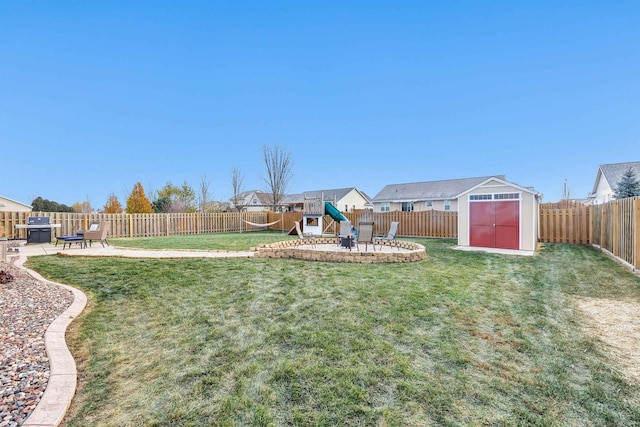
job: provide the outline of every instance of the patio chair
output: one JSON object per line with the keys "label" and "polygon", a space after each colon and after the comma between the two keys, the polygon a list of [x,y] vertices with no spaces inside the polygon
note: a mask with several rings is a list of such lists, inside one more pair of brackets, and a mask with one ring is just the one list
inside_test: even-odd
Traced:
{"label": "patio chair", "polygon": [[388,234],[385,236],[380,237],[376,238],[380,245],[381,250],[384,243],[385,244],[384,242],[389,242],[387,243],[390,247],[393,243],[393,246],[397,246],[396,235],[398,231],[399,223],[400,222],[391,222],[390,228]]}
{"label": "patio chair", "polygon": [[103,247],[105,243],[109,245],[107,238],[107,232],[108,234],[110,224],[107,222],[92,222],[88,230],[85,230],[82,234],[85,244],[84,242],[85,248],[88,241],[90,247],[93,240],[100,241]]}
{"label": "patio chair", "polygon": [[375,252],[375,246],[373,234],[374,228],[374,222],[360,222],[359,225],[358,239],[357,237],[356,245],[359,252],[359,244],[365,243],[365,253],[368,248],[368,244],[372,244],[373,249]]}
{"label": "patio chair", "polygon": [[315,247],[315,237],[312,235],[303,233],[301,228],[300,221],[295,221],[295,225],[296,231],[300,240],[307,242],[311,244],[314,249]]}

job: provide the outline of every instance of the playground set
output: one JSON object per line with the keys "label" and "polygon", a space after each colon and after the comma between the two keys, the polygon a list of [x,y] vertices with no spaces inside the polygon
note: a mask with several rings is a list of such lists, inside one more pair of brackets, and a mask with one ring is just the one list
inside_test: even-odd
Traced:
{"label": "playground set", "polygon": [[[336,233],[328,233],[329,229],[342,221],[349,221],[330,201],[324,201],[323,194],[321,197],[309,198],[304,198],[303,218],[301,223],[301,227],[305,234],[320,237],[330,234],[335,235]],[[325,225],[324,219],[325,214],[334,220]],[[289,234],[295,234],[295,229]]]}

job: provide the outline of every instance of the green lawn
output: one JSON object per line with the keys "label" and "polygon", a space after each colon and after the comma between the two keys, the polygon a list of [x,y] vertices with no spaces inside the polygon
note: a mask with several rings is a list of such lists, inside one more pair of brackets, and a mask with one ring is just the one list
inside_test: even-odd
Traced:
{"label": "green lawn", "polygon": [[[582,332],[582,319],[572,307],[573,295],[639,301],[640,279],[590,247],[550,244],[535,257],[518,257],[454,251],[452,240],[412,239],[426,246],[430,258],[421,263],[364,265],[263,259],[145,260],[48,256],[31,258],[28,265],[48,277],[83,289],[90,297],[89,311],[74,323],[69,335],[73,353],[80,358],[81,385],[67,425],[160,426],[238,425],[363,426],[482,425],[640,425],[640,387],[626,381],[607,356],[605,349]],[[258,235],[236,235],[239,240]]]}
{"label": "green lawn", "polygon": [[248,250],[252,247],[256,247],[260,243],[272,243],[280,241],[297,239],[299,236],[291,236],[286,233],[280,232],[264,232],[225,233],[159,237],[141,238],[127,238],[109,239],[110,245],[131,248],[156,249],[183,249],[206,250],[224,250],[241,251]]}

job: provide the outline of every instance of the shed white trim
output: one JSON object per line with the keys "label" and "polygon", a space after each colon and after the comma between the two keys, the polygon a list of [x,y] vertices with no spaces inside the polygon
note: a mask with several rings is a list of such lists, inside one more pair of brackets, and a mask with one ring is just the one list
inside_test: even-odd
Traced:
{"label": "shed white trim", "polygon": [[[506,181],[496,177],[492,177],[470,188],[456,196],[456,198],[459,198],[482,186],[492,181],[496,181],[502,185],[510,186],[515,188],[521,191],[537,196],[541,196],[541,193],[535,191],[529,188],[523,187],[514,183]],[[492,187],[490,185],[485,187]]]}

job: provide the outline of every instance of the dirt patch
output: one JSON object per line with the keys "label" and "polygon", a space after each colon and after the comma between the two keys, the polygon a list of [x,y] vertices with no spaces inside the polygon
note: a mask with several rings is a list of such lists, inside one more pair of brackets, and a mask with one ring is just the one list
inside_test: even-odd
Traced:
{"label": "dirt patch", "polygon": [[623,373],[631,380],[635,382],[640,382],[640,316],[640,303],[595,298],[575,297],[577,307],[589,317],[590,321],[586,323],[585,327],[590,334],[607,344],[611,350],[611,356]]}

